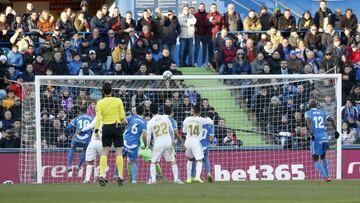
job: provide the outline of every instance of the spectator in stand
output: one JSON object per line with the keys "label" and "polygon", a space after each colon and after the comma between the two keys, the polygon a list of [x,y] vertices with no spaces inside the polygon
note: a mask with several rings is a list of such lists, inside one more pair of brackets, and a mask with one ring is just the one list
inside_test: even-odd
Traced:
{"label": "spectator in stand", "polygon": [[317,28],[316,25],[312,25],[310,29],[305,35],[304,40],[305,46],[314,52],[317,58],[321,59],[323,56],[323,54],[321,44],[321,34],[319,33]]}
{"label": "spectator in stand", "polygon": [[0,140],[0,148],[20,148],[20,141],[19,137],[16,136],[16,132],[13,130],[6,130],[4,135]]}
{"label": "spectator in stand", "polygon": [[298,25],[298,29],[301,31],[308,31],[310,28],[314,23],[314,21],[311,14],[309,10],[306,10],[303,14],[303,15],[300,19]]}
{"label": "spectator in stand", "polygon": [[11,111],[7,110],[4,113],[4,117],[1,122],[2,130],[9,130],[13,128],[14,120],[13,122]]}
{"label": "spectator in stand", "polygon": [[281,44],[279,44],[276,50],[280,52],[281,58],[286,59],[286,60],[289,59],[290,55],[290,51],[294,49],[293,48],[289,43],[289,40],[287,38],[283,38]]}
{"label": "spectator in stand", "polygon": [[51,43],[48,39],[47,41],[45,41],[44,45],[40,47],[39,53],[38,55],[42,56],[43,59],[46,64],[49,64],[51,62],[53,55],[54,50],[52,46],[51,47]]}
{"label": "spectator in stand", "polygon": [[224,20],[222,16],[217,10],[217,6],[214,2],[210,7],[210,11],[207,16],[207,18],[210,24],[210,31],[213,39],[213,41],[216,36],[217,33],[223,28],[224,24]]}
{"label": "spectator in stand", "polygon": [[342,107],[341,112],[342,118],[341,116],[342,122],[348,122],[350,128],[357,128],[358,125],[357,124],[359,121],[359,114],[358,110],[354,104],[353,100],[351,98],[347,98],[344,106]]}
{"label": "spectator in stand", "polygon": [[35,80],[35,75],[33,71],[33,65],[31,64],[27,64],[26,67],[25,71],[23,72],[22,76],[24,80],[24,82],[34,82]]}
{"label": "spectator in stand", "polygon": [[22,74],[22,72],[16,69],[15,70],[15,66],[11,66],[13,65],[9,66],[7,71],[6,74],[6,78],[10,80],[16,80],[17,77]]}
{"label": "spectator in stand", "polygon": [[336,8],[335,12],[334,13],[334,26],[335,30],[340,30],[340,26],[339,26],[341,18],[343,17],[342,13],[340,8]]}
{"label": "spectator in stand", "polygon": [[80,72],[79,70],[79,74],[80,76],[85,75],[91,75],[91,76],[95,75],[93,71],[90,69],[87,61],[83,61],[85,62],[82,62]]}
{"label": "spectator in stand", "polygon": [[114,75],[126,75],[126,74],[122,67],[121,63],[115,63],[114,68]]}
{"label": "spectator in stand", "polygon": [[237,13],[236,13],[234,4],[228,4],[228,8],[226,13],[225,13],[223,17],[224,21],[224,26],[222,27],[226,27],[230,32],[243,31],[243,23],[239,14]]}
{"label": "spectator in stand", "polygon": [[103,33],[108,31],[109,29],[109,25],[106,19],[106,18],[103,13],[102,10],[98,10],[95,16],[91,19],[90,24],[91,30],[93,30],[93,32],[96,27],[100,33]]}
{"label": "spectator in stand", "polygon": [[173,59],[170,55],[170,53],[169,49],[165,48],[164,49],[163,47],[162,56],[159,60],[158,62],[159,66],[159,74],[162,75],[165,71],[170,70],[171,62],[172,64]]}
{"label": "spectator in stand", "polygon": [[317,11],[315,15],[314,20],[315,25],[319,28],[319,32],[323,32],[327,25],[327,24],[331,24],[334,25],[335,23],[334,15],[332,12],[327,6],[326,0],[321,0],[320,3],[320,7],[318,11]]}
{"label": "spectator in stand", "polygon": [[103,63],[97,58],[96,51],[94,50],[90,50],[89,53],[89,57],[88,61],[89,69],[96,75],[103,75],[104,73],[103,69],[104,71]]}
{"label": "spectator in stand", "polygon": [[[214,50],[208,46],[212,46],[212,44],[211,40],[212,40],[211,34],[209,31],[211,26],[209,21],[207,18],[208,13],[206,11],[205,5],[204,3],[200,3],[197,11],[194,15],[196,19],[195,30],[195,50],[200,50],[200,44],[201,42],[202,50],[202,54],[201,63],[203,67],[207,66],[206,61],[206,55],[208,52],[209,59],[212,54],[211,52],[210,54],[210,50]],[[194,58],[195,64],[193,65],[197,66],[198,58],[199,51],[195,51],[194,54]]]}
{"label": "spectator in stand", "polygon": [[340,29],[344,29],[346,28],[353,31],[357,29],[358,25],[358,21],[356,16],[353,12],[351,8],[347,8],[345,14],[340,20],[339,25]]}
{"label": "spectator in stand", "polygon": [[81,52],[81,47],[82,39],[79,38],[79,34],[78,33],[74,33],[70,41],[71,47],[71,49],[75,52],[80,54]]}
{"label": "spectator in stand", "polygon": [[231,37],[228,33],[226,28],[223,28],[221,31],[220,35],[219,35],[214,39],[212,43],[213,47],[213,51],[214,51],[212,60],[213,60],[211,64],[210,64],[212,69],[215,71],[216,71],[220,68],[221,62],[221,51],[225,45],[225,41],[228,39],[231,39]]}
{"label": "spectator in stand", "polygon": [[53,34],[52,34],[50,39],[51,43],[51,45],[55,48],[53,49],[57,48],[60,48],[62,46],[64,38],[64,35],[61,34],[61,30],[57,27],[56,27]]}
{"label": "spectator in stand", "polygon": [[141,33],[140,31],[139,38],[143,39],[145,43],[148,47],[148,48],[151,47],[151,46],[155,39],[153,34],[151,32],[150,34],[149,27],[147,26],[143,26],[142,31]]}
{"label": "spectator in stand", "polygon": [[334,73],[340,67],[339,64],[338,60],[335,55],[334,57],[332,53],[330,50],[327,50],[325,54],[325,56],[321,61],[320,65],[320,69],[323,69],[325,72],[330,73]]}
{"label": "spectator in stand", "polygon": [[68,69],[69,75],[78,75],[81,67],[81,63],[80,56],[78,53],[74,53],[72,61],[68,64]]}
{"label": "spectator in stand", "polygon": [[[265,6],[261,6],[259,16],[260,23],[261,25],[262,31],[266,31],[270,29],[273,26],[271,20],[273,17],[273,15],[269,13],[267,7]],[[275,25],[274,27],[276,27]]]}
{"label": "spectator in stand", "polygon": [[3,37],[0,38],[1,39],[5,38],[7,34],[10,30],[10,27],[8,23],[7,22],[6,16],[5,13],[0,13],[0,31]]}
{"label": "spectator in stand", "polygon": [[88,4],[86,0],[82,0],[80,4],[80,11],[78,12],[83,12],[85,15],[85,19],[86,17],[87,22],[90,22],[91,18],[91,15],[88,11]]}
{"label": "spectator in stand", "polygon": [[274,48],[276,49],[278,46],[278,45],[282,43],[283,38],[280,31],[278,31],[275,27],[271,27],[269,31],[267,33],[270,38],[270,40],[272,43]]}
{"label": "spectator in stand", "polygon": [[[246,60],[244,53],[242,49],[238,49],[240,50],[237,50],[237,56],[235,57],[234,72],[236,74],[242,74],[246,75],[251,73],[251,67],[250,63]],[[243,85],[247,84],[248,82],[249,81],[244,81]]]}
{"label": "spectator in stand", "polygon": [[120,11],[118,7],[116,7],[113,9],[112,16],[109,20],[108,22],[109,24],[109,29],[112,29],[114,32],[119,33],[119,32],[121,28],[121,18],[122,18],[120,14]]}
{"label": "spectator in stand", "polygon": [[55,52],[53,56],[53,60],[50,62],[48,66],[51,67],[52,71],[53,71],[53,75],[68,75],[68,70],[66,60],[62,57],[62,53],[60,52]]}
{"label": "spectator in stand", "polygon": [[135,45],[132,48],[133,57],[137,62],[138,63],[144,60],[145,59],[145,55],[148,47],[147,43],[144,39],[140,38],[139,37],[136,41]]}
{"label": "spectator in stand", "polygon": [[105,42],[103,40],[101,43],[100,41],[99,47],[95,50],[96,52],[97,59],[98,59],[102,62],[104,69],[103,67],[103,72],[106,76],[108,74],[110,75],[112,71],[112,64],[111,49],[108,47],[107,47]]}
{"label": "spectator in stand", "polygon": [[93,30],[92,28],[92,33],[89,38],[89,45],[90,49],[96,49],[99,45],[99,44],[102,39],[100,35],[100,32],[98,28],[94,28]]}
{"label": "spectator in stand", "polygon": [[326,28],[324,33],[321,36],[321,43],[322,51],[324,52],[332,45],[333,45],[335,37],[340,41],[338,34],[334,29],[333,25],[329,24],[328,24]]}
{"label": "spectator in stand", "polygon": [[5,10],[6,20],[6,22],[10,25],[14,22],[16,14],[16,12],[11,6],[7,6]]}
{"label": "spectator in stand", "polygon": [[[244,23],[244,31],[251,32],[261,31],[262,27],[261,28],[261,23],[254,10],[250,10],[247,17],[245,18]],[[250,38],[254,40],[258,38],[257,36],[259,35],[255,34],[249,34],[249,38]]]}
{"label": "spectator in stand", "polygon": [[60,15],[60,19],[58,19],[55,25],[60,30],[61,34],[64,34],[68,36],[70,34],[74,31],[73,23],[69,17],[66,12],[62,12]]}
{"label": "spectator in stand", "polygon": [[267,62],[264,58],[264,57],[263,53],[258,53],[256,58],[251,64],[251,73],[254,74],[262,74],[263,72],[264,65],[268,63]]}
{"label": "spectator in stand", "polygon": [[116,46],[114,50],[113,50],[111,54],[113,63],[118,63],[125,58],[125,53],[130,49],[126,49],[126,43],[125,39],[121,39],[117,47]]}
{"label": "spectator in stand", "polygon": [[152,53],[151,51],[147,51],[146,53],[145,60],[144,59],[141,63],[146,65],[147,67],[148,73],[152,75],[159,75],[160,69],[159,71],[158,63],[154,58],[153,60]]}
{"label": "spectator in stand", "polygon": [[24,30],[21,28],[20,28],[16,30],[14,34],[10,39],[10,41],[12,44],[16,44],[18,47],[19,52],[23,54],[25,52],[29,49],[30,46],[33,46],[33,42],[30,37],[25,35]]}
{"label": "spectator in stand", "polygon": [[131,51],[126,51],[125,56],[125,58],[121,60],[121,64],[122,68],[124,71],[126,75],[134,75],[138,68],[137,62],[133,59]]}
{"label": "spectator in stand", "polygon": [[306,59],[307,65],[311,66],[310,67],[310,72],[316,74],[319,72],[320,67],[319,63],[315,60],[314,56],[314,52],[310,51],[308,51],[307,53],[306,51],[306,55],[307,61]]}
{"label": "spectator in stand", "polygon": [[[129,41],[129,33],[132,32],[134,33],[135,32],[136,24],[135,20],[132,17],[132,13],[131,11],[127,11],[125,15],[125,18],[122,18],[120,24],[120,28],[119,32],[121,40],[122,39],[127,39],[125,40]],[[130,47],[132,47],[133,44],[132,43]]]}
{"label": "spectator in stand", "polygon": [[69,20],[73,23],[76,17],[76,13],[70,8],[68,7],[64,9],[63,12],[65,12],[67,15]]}
{"label": "spectator in stand", "polygon": [[356,138],[357,138],[356,133],[354,129],[350,128],[349,123],[350,122],[345,121],[343,122],[342,123],[342,127],[341,136],[342,144],[344,145],[355,144]]}
{"label": "spectator in stand", "polygon": [[250,63],[254,61],[257,53],[256,52],[254,45],[254,40],[250,39],[247,39],[246,44],[244,48],[244,50],[245,56]]}
{"label": "spectator in stand", "polygon": [[47,10],[43,10],[40,17],[39,16],[39,21],[38,25],[39,29],[40,32],[39,32],[42,39],[50,39],[50,35],[46,35],[46,32],[53,32],[55,29],[55,25],[54,18]]}
{"label": "spectator in stand", "polygon": [[[157,33],[156,40],[160,45],[162,45],[163,33],[163,26],[165,19],[165,14],[163,15],[160,8],[158,6],[155,10],[155,17],[154,15],[153,20],[155,23],[155,27],[156,31],[154,33]],[[154,34],[151,34],[150,31],[149,30],[150,35],[152,35],[154,37]]]}
{"label": "spectator in stand", "polygon": [[101,8],[101,10],[106,21],[108,22],[109,21],[111,17],[110,18],[110,14],[107,4],[103,4]]}
{"label": "spectator in stand", "polygon": [[36,11],[35,10],[34,7],[32,3],[27,3],[26,6],[26,10],[22,17],[23,21],[26,22],[27,22],[27,21],[30,17],[32,12]]}
{"label": "spectator in stand", "polygon": [[281,70],[280,72],[280,64],[282,60],[282,59],[279,52],[275,50],[273,53],[271,58],[267,59],[267,61],[270,67],[271,71],[271,73],[276,74],[280,74]]}
{"label": "spectator in stand", "polygon": [[18,52],[18,46],[16,45],[12,45],[12,49],[11,50],[7,56],[7,60],[8,64],[13,66],[20,70],[22,69],[23,63],[23,56],[22,54]]}
{"label": "spectator in stand", "polygon": [[28,19],[26,23],[27,27],[27,30],[30,32],[36,32],[37,34],[38,35],[33,35],[30,37],[34,40],[38,40],[39,28],[38,23],[39,25],[39,17],[37,12],[35,11],[33,11]]}
{"label": "spectator in stand", "polygon": [[183,75],[183,73],[177,69],[177,65],[175,61],[172,61],[170,67],[170,71],[171,71],[173,75]]}
{"label": "spectator in stand", "polygon": [[291,52],[290,50],[290,55],[289,59],[286,60],[289,68],[293,73],[295,73],[299,74],[303,72],[303,63],[297,58],[296,51],[292,50]]}
{"label": "spectator in stand", "polygon": [[[237,53],[237,49],[234,45],[232,40],[231,39],[227,39],[225,42],[225,45],[221,50],[220,54],[221,60],[219,61],[223,62],[220,64],[219,73],[219,74],[223,75],[224,74],[236,74],[236,73],[232,65],[233,65],[234,61],[235,58]],[[230,67],[227,65],[231,64]]]}
{"label": "spectator in stand", "polygon": [[150,32],[153,33],[154,36],[157,37],[158,33],[156,33],[157,30],[156,25],[152,18],[151,19],[151,14],[148,10],[144,10],[143,13],[143,18],[139,19],[137,23],[136,28],[135,30],[140,33],[145,25],[149,27]]}
{"label": "spectator in stand", "polygon": [[137,75],[142,76],[149,75],[149,72],[146,64],[142,63],[141,65],[140,63],[139,70],[134,74]]}
{"label": "spectator in stand", "polygon": [[340,72],[342,75],[342,93],[345,95],[349,95],[352,87],[356,85],[357,84],[355,72],[352,66],[348,65],[341,69]]}
{"label": "spectator in stand", "polygon": [[[278,26],[278,30],[282,31],[284,37],[288,37],[289,35],[289,33],[288,32],[294,29],[296,29],[296,20],[294,16],[292,16],[291,11],[290,9],[286,9],[285,8],[284,15],[279,18]],[[286,32],[288,33],[283,33]]]}
{"label": "spectator in stand", "polygon": [[11,28],[12,31],[17,31],[15,30],[21,29],[25,32],[28,32],[28,28],[26,24],[26,22],[24,22],[22,16],[18,15],[15,17],[15,21],[12,23]]}
{"label": "spectator in stand", "polygon": [[271,58],[275,50],[276,50],[271,41],[266,42],[266,45],[262,48],[261,48],[259,52],[263,53],[263,54],[265,58],[266,59],[267,59]]}
{"label": "spectator in stand", "polygon": [[90,25],[85,16],[85,13],[83,12],[79,12],[77,16],[74,21],[74,31],[79,32],[90,32]]}
{"label": "spectator in stand", "polygon": [[181,32],[179,36],[180,43],[179,60],[180,67],[184,67],[189,66],[194,67],[193,62],[192,54],[193,41],[195,34],[195,29],[196,19],[189,11],[189,6],[184,6],[182,10],[182,14],[178,18],[181,30]]}
{"label": "spectator in stand", "polygon": [[[173,11],[169,10],[167,16],[165,16],[162,29],[162,47],[165,47],[169,49],[170,51],[171,56],[174,56],[175,52],[176,45],[177,39],[179,36],[181,32],[180,24],[179,23],[178,18],[174,15]],[[196,56],[197,52],[195,52],[195,54]],[[195,57],[195,61],[197,58]]]}

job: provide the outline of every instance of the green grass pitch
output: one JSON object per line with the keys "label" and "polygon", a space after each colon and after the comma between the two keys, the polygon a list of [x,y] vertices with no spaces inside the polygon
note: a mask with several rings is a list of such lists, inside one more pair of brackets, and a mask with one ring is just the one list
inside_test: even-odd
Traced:
{"label": "green grass pitch", "polygon": [[148,203],[152,202],[161,203],[169,203],[182,202],[195,203],[200,202],[213,203],[228,203],[235,202],[258,203],[272,202],[277,203],[336,203],[349,202],[360,203],[360,181],[348,181],[342,180],[329,183],[323,183],[320,181],[267,181],[263,182],[259,181],[255,182],[218,182],[214,183],[177,185],[169,183],[160,183],[156,185],[137,184],[135,185],[127,184],[122,187],[113,184],[109,184],[105,187],[101,187],[97,184],[52,184],[48,185],[44,184],[40,185],[4,185],[0,186],[0,203],[96,203],[117,203],[121,202],[126,203],[139,202]]}

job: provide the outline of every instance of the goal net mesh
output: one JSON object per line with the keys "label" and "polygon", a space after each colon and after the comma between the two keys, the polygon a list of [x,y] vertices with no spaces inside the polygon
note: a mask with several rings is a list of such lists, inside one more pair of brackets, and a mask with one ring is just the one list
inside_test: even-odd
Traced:
{"label": "goal net mesh", "polygon": [[[40,80],[40,100],[35,99],[34,84],[27,84],[23,102],[24,111],[22,125],[23,130],[19,172],[21,182],[26,183],[36,182],[36,130],[41,130],[42,182],[47,183],[63,183],[80,182],[84,179],[86,166],[85,162],[78,171],[67,172],[67,156],[72,137],[65,133],[65,129],[71,120],[77,116],[81,107],[86,107],[88,114],[95,115],[95,103],[102,98],[101,86],[106,81],[111,82],[114,88],[113,96],[121,98],[124,104],[126,114],[130,115],[132,107],[139,105],[145,105],[145,118],[150,120],[151,116],[148,108],[151,103],[158,104],[161,114],[165,105],[171,106],[174,113],[173,117],[177,121],[179,133],[182,134],[182,121],[191,114],[191,105],[201,104],[201,115],[204,116],[209,111],[213,112],[214,129],[215,139],[210,148],[209,157],[212,175],[216,181],[239,180],[283,180],[316,179],[320,178],[320,174],[315,170],[309,147],[308,136],[304,114],[308,110],[307,103],[310,98],[316,99],[319,109],[324,110],[336,120],[336,105],[335,79],[279,79],[275,79],[197,80],[107,80],[98,79],[90,80]],[[329,165],[329,174],[331,178],[336,178],[336,142],[333,137],[333,133],[329,131],[331,138],[331,147],[327,154]],[[186,174],[186,158],[181,143],[175,144],[176,157],[181,177],[184,181]],[[146,181],[149,176],[149,164],[138,158],[138,181]],[[41,129],[35,129],[35,102],[40,102],[41,110]],[[115,164],[114,153],[111,153],[108,164],[107,176],[111,179],[114,173]],[[161,164],[163,176],[172,179],[171,166],[162,160]],[[92,180],[96,181],[99,175],[99,157],[93,171]],[[77,165],[82,149],[78,148],[74,156],[73,165]],[[126,162],[124,169],[125,179],[127,179]],[[206,177],[205,168],[202,174]]]}

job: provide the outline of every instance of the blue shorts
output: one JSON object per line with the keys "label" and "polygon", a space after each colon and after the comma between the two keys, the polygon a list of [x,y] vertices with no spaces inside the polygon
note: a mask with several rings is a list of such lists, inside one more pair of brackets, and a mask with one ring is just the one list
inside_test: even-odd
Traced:
{"label": "blue shorts", "polygon": [[129,160],[133,161],[137,160],[138,157],[139,147],[138,147],[131,149],[128,148],[124,146],[122,149],[122,155],[123,157],[127,156]]}
{"label": "blue shorts", "polygon": [[74,139],[73,139],[71,143],[71,146],[74,146],[75,149],[79,147],[84,148],[82,149],[86,150],[89,144],[89,140],[88,142],[79,142],[78,140]]}
{"label": "blue shorts", "polygon": [[312,155],[325,155],[327,151],[329,148],[329,141],[325,140],[315,140],[310,142],[310,150],[311,148]]}

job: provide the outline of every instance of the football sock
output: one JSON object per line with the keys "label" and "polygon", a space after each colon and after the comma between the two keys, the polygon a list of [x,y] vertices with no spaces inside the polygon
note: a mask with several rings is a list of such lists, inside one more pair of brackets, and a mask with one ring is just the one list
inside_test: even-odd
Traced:
{"label": "football sock", "polygon": [[78,166],[80,169],[82,165],[85,160],[86,150],[87,149],[83,150],[82,154],[81,152],[79,163]]}
{"label": "football sock", "polygon": [[119,176],[122,180],[123,176],[123,157],[121,156],[117,156],[116,159],[116,164],[118,171],[118,178]]}
{"label": "football sock", "polygon": [[90,178],[92,171],[93,166],[89,164],[86,166],[86,172],[84,181],[85,180],[86,181],[90,181]]}
{"label": "football sock", "polygon": [[196,166],[196,179],[199,179],[201,176],[202,168],[203,164],[202,161],[197,161]]}
{"label": "football sock", "polygon": [[316,161],[315,164],[315,168],[319,171],[323,178],[326,178],[326,175],[324,171],[321,163],[319,162],[321,161]]}
{"label": "football sock", "polygon": [[154,183],[156,180],[156,164],[152,163],[150,165],[150,171],[151,179]]}
{"label": "football sock", "polygon": [[162,171],[161,167],[159,163],[157,163],[156,166],[156,173],[160,176],[162,176]]}
{"label": "football sock", "polygon": [[100,176],[103,177],[104,177],[105,173],[105,170],[107,166],[107,157],[105,156],[101,156],[100,159]]}
{"label": "football sock", "polygon": [[74,155],[75,149],[74,149],[71,147],[68,152],[67,159],[67,166],[70,167],[72,166],[73,159]]}
{"label": "football sock", "polygon": [[136,162],[132,162],[131,166],[132,165],[131,169],[132,167],[131,173],[132,171],[131,175],[132,173],[132,181],[136,181],[137,179],[137,166]]}
{"label": "football sock", "polygon": [[326,159],[323,159],[322,162],[322,164],[325,176],[328,177],[329,177],[328,167],[328,163]]}
{"label": "football sock", "polygon": [[204,162],[206,171],[207,174],[211,174],[211,170],[210,163],[208,158],[205,158]]}
{"label": "football sock", "polygon": [[191,179],[191,174],[192,166],[193,162],[188,160],[187,163],[187,179]]}
{"label": "football sock", "polygon": [[178,172],[178,167],[175,163],[175,165],[172,165],[172,170],[174,178],[174,181],[178,181],[179,177]]}
{"label": "football sock", "polygon": [[[132,166],[133,163],[128,162],[127,167],[128,175],[131,176],[132,176]],[[132,177],[132,178],[133,178],[134,177]]]}
{"label": "football sock", "polygon": [[196,162],[192,162],[191,176],[191,177],[195,177],[196,169]]}

